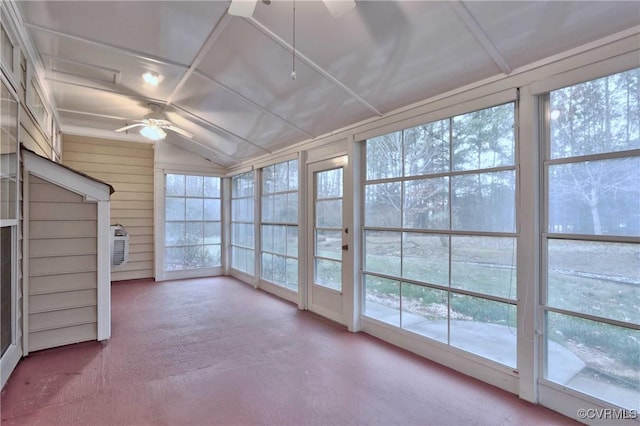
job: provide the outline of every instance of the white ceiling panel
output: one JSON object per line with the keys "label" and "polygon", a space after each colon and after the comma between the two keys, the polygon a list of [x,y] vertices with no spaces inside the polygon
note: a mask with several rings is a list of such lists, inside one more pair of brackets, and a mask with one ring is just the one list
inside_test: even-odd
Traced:
{"label": "white ceiling panel", "polygon": [[[153,99],[164,100],[168,98],[184,74],[187,68],[145,60],[141,58],[127,55],[109,48],[98,46],[75,39],[56,36],[45,32],[34,30],[32,32],[35,43],[42,57],[45,68],[51,72],[49,76],[53,78],[67,80],[71,77],[81,77],[54,71],[60,68],[64,70],[71,68],[77,71],[82,68],[80,74],[85,73],[84,77],[89,79],[92,68],[95,73],[99,70],[112,70],[118,74],[118,80],[112,89],[135,94]],[[162,78],[160,84],[156,87],[144,83],[142,75],[149,71],[156,73]],[[99,79],[97,83],[105,83]],[[87,82],[91,86],[91,81]]]}
{"label": "white ceiling panel", "polygon": [[203,60],[199,66],[199,70],[235,90],[265,108],[270,110],[312,134],[316,135],[335,129],[329,119],[338,108],[348,112],[348,119],[352,122],[372,115],[368,110],[334,84],[323,77],[300,60],[296,62],[296,80],[291,79],[292,65],[292,54],[243,19],[234,18],[227,26],[210,53]]}
{"label": "white ceiling panel", "polygon": [[214,25],[226,11],[227,2],[152,1],[19,1],[18,4],[27,23],[96,41],[149,54],[161,58],[165,58],[186,65],[190,64]]}
{"label": "white ceiling panel", "polygon": [[298,141],[307,137],[306,135],[277,117],[267,113],[242,98],[237,96],[220,86],[197,74],[192,76],[179,93],[174,103],[192,112],[211,123],[224,128],[237,135],[263,147],[268,150],[287,142]]}
{"label": "white ceiling panel", "polygon": [[466,6],[482,26],[489,37],[512,68],[516,68],[575,47],[604,37],[640,24],[640,2],[636,1],[535,1],[465,2]]}

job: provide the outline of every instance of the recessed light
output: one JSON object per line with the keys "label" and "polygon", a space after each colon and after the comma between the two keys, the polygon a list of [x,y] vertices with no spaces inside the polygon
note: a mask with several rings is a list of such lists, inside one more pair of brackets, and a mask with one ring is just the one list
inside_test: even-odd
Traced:
{"label": "recessed light", "polygon": [[152,72],[147,72],[142,75],[142,77],[145,82],[145,83],[149,84],[153,86],[157,86],[159,84],[160,80],[160,76],[158,73]]}

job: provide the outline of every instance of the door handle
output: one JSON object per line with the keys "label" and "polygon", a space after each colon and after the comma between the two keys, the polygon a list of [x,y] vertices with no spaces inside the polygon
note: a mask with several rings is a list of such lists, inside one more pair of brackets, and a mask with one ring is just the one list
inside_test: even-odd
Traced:
{"label": "door handle", "polygon": [[346,245],[342,245],[342,250],[344,251],[348,251],[349,246],[347,245],[349,244],[344,244]]}

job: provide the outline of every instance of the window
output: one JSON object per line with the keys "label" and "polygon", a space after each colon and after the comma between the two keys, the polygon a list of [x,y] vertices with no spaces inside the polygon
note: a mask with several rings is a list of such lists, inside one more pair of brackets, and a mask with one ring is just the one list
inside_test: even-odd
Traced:
{"label": "window", "polygon": [[516,224],[515,220],[516,178],[514,120],[515,104],[508,103],[366,140],[366,171],[364,193],[364,312],[365,316],[462,349],[512,367],[516,367]]}
{"label": "window", "polygon": [[0,62],[4,71],[9,78],[13,80],[13,83],[19,82],[20,78],[20,51],[13,33],[5,24],[10,21],[4,9],[0,13],[2,16],[0,28]]}
{"label": "window", "polygon": [[232,182],[231,221],[231,267],[252,276],[255,276],[255,266],[254,251],[255,247],[254,214],[254,172],[248,172],[243,174],[234,176]]}
{"label": "window", "polygon": [[543,227],[543,245],[546,255],[545,291],[542,300],[546,314],[546,357],[545,376],[548,380],[630,409],[637,409],[640,398],[640,101],[638,95],[640,68],[550,92],[548,99],[545,167],[546,189],[546,222]]}
{"label": "window", "polygon": [[221,216],[220,177],[214,177],[185,175],[179,174],[165,174],[165,271],[181,271],[217,267],[221,267]]}
{"label": "window", "polygon": [[261,245],[261,278],[272,283],[297,291],[298,287],[298,160],[293,160],[266,167],[262,170],[262,200]]}

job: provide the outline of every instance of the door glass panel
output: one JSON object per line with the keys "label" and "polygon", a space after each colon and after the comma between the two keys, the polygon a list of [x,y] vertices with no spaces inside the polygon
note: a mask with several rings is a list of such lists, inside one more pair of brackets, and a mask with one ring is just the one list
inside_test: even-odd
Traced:
{"label": "door glass panel", "polygon": [[343,168],[315,172],[315,197],[314,258],[314,284],[341,291],[342,289],[342,202]]}

